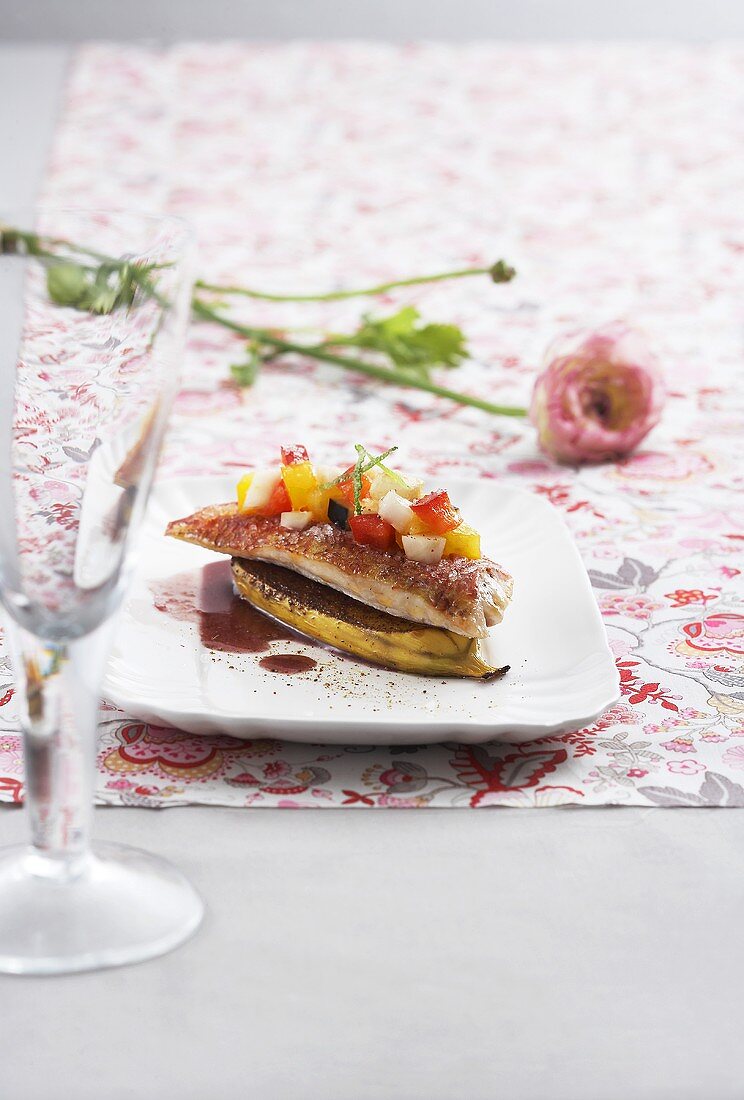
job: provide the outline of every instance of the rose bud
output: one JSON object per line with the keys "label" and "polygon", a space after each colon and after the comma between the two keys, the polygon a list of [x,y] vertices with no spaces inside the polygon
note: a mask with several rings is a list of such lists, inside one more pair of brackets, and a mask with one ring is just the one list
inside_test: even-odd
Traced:
{"label": "rose bud", "polygon": [[633,450],[659,420],[665,394],[660,367],[637,333],[621,322],[614,322],[594,331],[569,334],[551,346],[546,357],[546,367],[536,380],[530,408],[530,418],[537,428],[540,448],[559,462],[570,463],[598,462],[618,459]]}

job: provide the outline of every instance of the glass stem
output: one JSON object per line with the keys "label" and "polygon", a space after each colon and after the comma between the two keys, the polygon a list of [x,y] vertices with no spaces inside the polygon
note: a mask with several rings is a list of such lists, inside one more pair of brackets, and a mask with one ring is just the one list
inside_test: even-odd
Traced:
{"label": "glass stem", "polygon": [[100,680],[108,647],[100,629],[80,639],[63,644],[49,643],[16,626],[11,630],[14,668],[20,703],[20,718],[24,737],[26,801],[38,873],[63,877],[77,873],[84,865],[88,849],[93,805],[97,721]]}

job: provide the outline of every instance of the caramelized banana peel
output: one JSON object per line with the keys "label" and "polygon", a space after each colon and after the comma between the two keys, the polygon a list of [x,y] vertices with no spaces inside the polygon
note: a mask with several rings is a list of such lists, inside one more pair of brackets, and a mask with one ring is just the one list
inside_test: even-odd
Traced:
{"label": "caramelized banana peel", "polygon": [[236,591],[253,606],[299,632],[338,650],[391,669],[420,675],[488,679],[503,675],[509,667],[496,668],[485,661],[479,647],[479,641],[448,630],[415,623],[387,614],[293,571],[259,561],[232,558],[232,573]]}

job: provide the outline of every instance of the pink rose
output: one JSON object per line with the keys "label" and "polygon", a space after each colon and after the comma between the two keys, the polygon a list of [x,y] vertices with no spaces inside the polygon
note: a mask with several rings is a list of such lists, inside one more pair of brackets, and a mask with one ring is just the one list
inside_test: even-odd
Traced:
{"label": "pink rose", "polygon": [[536,381],[529,414],[537,429],[540,448],[558,461],[569,463],[598,462],[618,459],[633,450],[659,420],[664,398],[664,387],[659,366],[638,335],[621,322],[615,322],[590,333],[582,332],[570,334],[549,349],[546,368]]}

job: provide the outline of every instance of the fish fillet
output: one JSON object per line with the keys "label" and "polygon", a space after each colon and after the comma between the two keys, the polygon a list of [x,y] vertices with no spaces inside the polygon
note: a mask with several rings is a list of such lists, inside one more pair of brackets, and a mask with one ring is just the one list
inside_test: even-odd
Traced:
{"label": "fish fillet", "polygon": [[281,528],[278,517],[260,517],[239,512],[235,503],[211,506],[169,524],[165,534],[234,557],[274,563],[293,570],[392,615],[449,630],[473,638],[486,636],[489,626],[500,622],[512,595],[513,582],[509,574],[488,559],[444,558],[437,564],[423,564],[408,560],[398,547],[385,551],[357,544],[350,533],[328,523],[312,525],[299,532]]}

